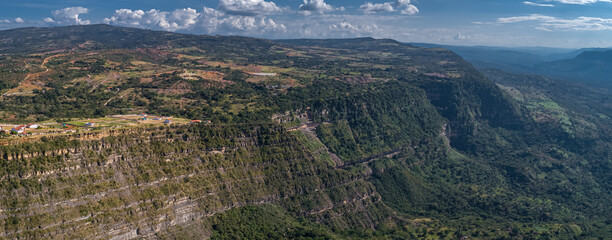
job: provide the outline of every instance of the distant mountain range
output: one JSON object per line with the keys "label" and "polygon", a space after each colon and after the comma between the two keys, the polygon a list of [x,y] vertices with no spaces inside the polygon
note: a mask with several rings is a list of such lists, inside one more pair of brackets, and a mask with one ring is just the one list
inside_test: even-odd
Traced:
{"label": "distant mountain range", "polygon": [[573,81],[596,87],[608,88],[608,89],[612,88],[612,50],[606,51],[587,51],[583,52],[571,59],[567,59],[543,63],[535,65],[534,69],[538,71],[539,74],[555,77],[560,79]]}
{"label": "distant mountain range", "polygon": [[441,45],[421,43],[409,43],[412,45],[424,47],[439,47],[448,49],[454,51],[476,67],[480,69],[498,69],[510,72],[519,73],[525,73],[543,75],[559,79],[583,84],[595,87],[612,89],[612,82],[610,78],[612,71],[612,48],[593,48],[571,49],[536,47],[513,48],[478,46],[463,46]]}

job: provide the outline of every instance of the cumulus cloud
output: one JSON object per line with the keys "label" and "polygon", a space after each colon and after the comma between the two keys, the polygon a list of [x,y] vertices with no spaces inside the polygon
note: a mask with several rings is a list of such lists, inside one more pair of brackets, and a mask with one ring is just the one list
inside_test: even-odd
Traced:
{"label": "cumulus cloud", "polygon": [[219,0],[219,4],[218,9],[226,13],[234,15],[249,16],[264,15],[268,15],[282,12],[284,10],[277,6],[274,2],[270,2],[263,0]]}
{"label": "cumulus cloud", "polygon": [[105,19],[102,21],[108,24],[124,25],[122,26],[144,27],[167,30],[168,31],[175,31],[189,28],[195,24],[200,14],[195,9],[187,8],[182,9],[177,9],[171,12],[160,11],[155,9],[152,9],[148,11],[138,10],[122,9],[116,10],[114,16]]}
{"label": "cumulus cloud", "polygon": [[554,7],[554,5],[552,4],[536,3],[537,2],[524,1],[523,4],[531,6],[542,7]]}
{"label": "cumulus cloud", "polygon": [[379,13],[400,11],[401,14],[408,15],[413,15],[419,12],[418,8],[412,4],[410,0],[396,0],[395,2],[375,3],[368,2],[360,6],[359,10],[360,10],[367,14]]}
{"label": "cumulus cloud", "polygon": [[20,23],[24,23],[24,20],[22,18],[18,17],[13,20],[5,19],[0,19],[0,23],[8,24],[11,23],[15,23],[19,24]]}
{"label": "cumulus cloud", "polygon": [[213,33],[227,34],[248,35],[261,35],[271,33],[286,32],[286,26],[264,16],[248,16],[225,14],[227,13],[214,9],[205,7],[197,21],[197,26],[199,30],[210,34]]}
{"label": "cumulus cloud", "polygon": [[548,31],[557,30],[570,31],[568,30],[589,31],[612,30],[612,19],[607,18],[589,17],[581,17],[570,19],[564,19],[555,17],[536,14],[531,15],[500,18],[496,22],[506,24],[510,23],[529,22],[536,22],[537,24],[536,29]]}
{"label": "cumulus cloud", "polygon": [[84,20],[80,19],[79,15],[88,13],[89,9],[82,7],[70,7],[66,8],[52,11],[53,18],[45,18],[47,23],[71,24],[86,25],[92,23],[88,20]]}
{"label": "cumulus cloud", "polygon": [[177,9],[171,12],[161,11],[154,9],[148,11],[140,10],[120,9],[115,11],[115,13],[112,17],[103,19],[103,22],[109,24],[144,28],[159,29],[169,31],[185,30],[191,32],[197,32],[227,34],[258,35],[273,32],[282,32],[286,31],[286,26],[264,16],[252,16],[232,15],[212,8],[204,7],[201,12],[191,8]]}
{"label": "cumulus cloud", "polygon": [[331,25],[328,28],[329,31],[336,36],[344,37],[351,36],[349,37],[358,36],[369,36],[378,31],[379,27],[375,24],[363,25],[354,25],[346,21],[342,21]]}
{"label": "cumulus cloud", "polygon": [[418,8],[416,6],[412,5],[410,0],[397,0],[396,3],[397,8],[401,9],[401,14],[408,15],[413,15],[419,12]]}
{"label": "cumulus cloud", "polygon": [[[252,34],[256,32],[260,33],[275,32],[282,32],[286,31],[285,25],[276,23],[274,20],[264,17],[260,17],[258,18],[250,16],[230,16],[226,18],[219,19],[218,23],[215,27],[215,29],[220,30],[225,33],[232,33],[239,34],[247,32]],[[208,27],[210,30],[210,26],[205,26]]]}
{"label": "cumulus cloud", "polygon": [[335,11],[335,10],[344,11],[344,7],[336,8],[328,4],[323,0],[303,0],[304,3],[299,6],[299,13],[303,15],[310,15],[314,13],[323,14],[324,12]]}
{"label": "cumulus cloud", "polygon": [[370,2],[368,2],[360,6],[359,10],[360,10],[367,14],[385,12],[392,12],[396,10],[391,2],[381,3],[374,4]]}
{"label": "cumulus cloud", "polygon": [[48,23],[55,23],[55,20],[49,17],[45,17],[47,18],[43,18],[43,22]]}

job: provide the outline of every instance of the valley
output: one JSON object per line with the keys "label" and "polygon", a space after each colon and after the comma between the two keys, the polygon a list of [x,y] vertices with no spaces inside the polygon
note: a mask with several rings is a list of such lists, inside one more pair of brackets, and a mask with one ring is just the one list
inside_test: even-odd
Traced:
{"label": "valley", "polygon": [[476,68],[455,53],[442,47],[424,48],[387,39],[362,38],[317,40],[309,39],[271,41],[257,38],[192,35],[101,25],[0,30],[0,127],[39,125],[22,133],[1,135],[0,144],[0,239],[62,238],[71,239],[533,239],[608,239],[611,232],[612,202],[612,113],[608,92],[543,77]]}

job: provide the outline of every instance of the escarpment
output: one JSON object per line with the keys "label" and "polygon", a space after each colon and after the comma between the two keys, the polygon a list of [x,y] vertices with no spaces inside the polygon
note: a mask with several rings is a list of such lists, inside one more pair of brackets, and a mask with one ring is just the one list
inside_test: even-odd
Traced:
{"label": "escarpment", "polygon": [[170,227],[204,221],[215,214],[241,206],[271,203],[282,205],[300,215],[341,228],[358,225],[371,228],[389,216],[370,214],[372,208],[390,212],[381,202],[373,185],[364,180],[364,172],[336,169],[312,156],[296,138],[281,127],[244,125],[218,127],[193,125],[187,126],[145,128],[136,130],[113,131],[67,137],[42,139],[33,146],[30,142],[2,147],[0,190],[0,238],[52,238],[126,239],[152,237]]}

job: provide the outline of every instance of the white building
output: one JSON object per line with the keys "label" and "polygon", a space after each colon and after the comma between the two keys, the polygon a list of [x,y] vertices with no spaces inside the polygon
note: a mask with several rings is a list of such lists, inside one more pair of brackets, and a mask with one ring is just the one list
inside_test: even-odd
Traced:
{"label": "white building", "polygon": [[18,134],[24,133],[25,132],[25,128],[27,127],[21,126],[17,126],[19,127],[15,127],[11,129],[11,132]]}

